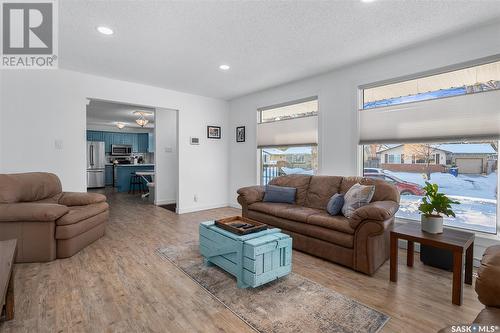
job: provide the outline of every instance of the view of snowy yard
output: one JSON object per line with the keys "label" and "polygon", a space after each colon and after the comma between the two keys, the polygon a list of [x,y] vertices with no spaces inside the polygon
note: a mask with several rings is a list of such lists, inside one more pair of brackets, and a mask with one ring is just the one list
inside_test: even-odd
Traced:
{"label": "view of snowy yard", "polygon": [[[468,175],[460,174],[456,177],[447,173],[432,173],[430,182],[438,184],[441,192],[445,193],[451,198],[460,202],[460,205],[453,205],[453,209],[456,214],[456,218],[445,218],[445,224],[447,225],[490,233],[496,233],[497,201],[496,195],[497,191],[497,172],[486,175]],[[422,197],[413,195],[401,195],[401,207],[397,213],[397,217],[419,220],[420,216],[418,209]],[[414,183],[424,186],[425,184],[424,175],[417,173],[384,171],[385,173],[395,176],[405,181]]]}

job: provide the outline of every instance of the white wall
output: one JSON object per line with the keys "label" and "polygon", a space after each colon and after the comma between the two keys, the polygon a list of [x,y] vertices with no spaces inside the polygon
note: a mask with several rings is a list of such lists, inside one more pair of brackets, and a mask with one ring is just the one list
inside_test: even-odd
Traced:
{"label": "white wall", "polygon": [[[257,108],[317,95],[319,102],[319,173],[329,175],[355,175],[359,173],[357,147],[359,137],[357,112],[358,104],[358,86],[375,82],[413,74],[485,57],[500,54],[500,24],[496,23],[477,29],[412,47],[399,52],[352,65],[327,73],[241,97],[230,101],[229,123],[231,136],[229,151],[230,164],[229,171],[229,204],[239,207],[236,201],[236,190],[243,186],[258,184],[256,166],[257,162],[256,145],[256,113]],[[246,126],[247,139],[245,143],[236,143],[234,129],[242,125]]]}
{"label": "white wall", "polygon": [[155,183],[157,183],[155,197],[155,203],[160,205],[173,203],[177,202],[178,157],[177,138],[177,111],[157,108],[155,112],[155,123],[156,127],[155,136],[155,160],[156,176]]}
{"label": "white wall", "polygon": [[[186,207],[193,210],[227,205],[227,189],[227,139],[200,145],[198,149],[194,149],[188,145],[190,136],[205,137],[206,125],[217,124],[227,127],[227,102],[220,100],[139,84],[100,77],[67,70],[9,70],[2,73],[0,146],[2,159],[1,172],[47,171],[56,173],[61,179],[64,189],[70,191],[86,191],[85,155],[86,135],[86,98],[93,98],[139,105],[148,105],[179,110],[179,161],[181,172],[178,207],[182,210]],[[64,146],[61,150],[55,149],[55,140],[61,140]],[[193,202],[193,194],[198,194],[199,202]]]}

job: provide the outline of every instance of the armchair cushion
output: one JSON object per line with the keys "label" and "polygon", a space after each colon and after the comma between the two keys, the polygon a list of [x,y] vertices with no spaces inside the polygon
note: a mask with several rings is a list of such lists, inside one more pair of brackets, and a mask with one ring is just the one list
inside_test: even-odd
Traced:
{"label": "armchair cushion", "polygon": [[237,192],[244,200],[245,201],[247,205],[249,205],[253,203],[262,201],[263,198],[265,193],[265,189],[264,186],[249,186],[251,187],[246,187],[240,188]]}
{"label": "armchair cushion", "polygon": [[69,208],[63,205],[46,203],[12,203],[10,204],[0,204],[0,221],[35,221],[39,222],[48,221],[54,221],[68,213]]}
{"label": "armchair cushion", "polygon": [[74,192],[63,192],[62,196],[59,199],[59,204],[67,206],[83,206],[97,203],[106,202],[106,196],[96,193]]}
{"label": "armchair cushion", "polygon": [[399,208],[399,203],[392,201],[376,201],[361,207],[355,210],[350,218],[350,226],[355,229],[362,221],[368,219],[374,221],[384,221],[393,217]]}
{"label": "armchair cushion", "polygon": [[108,210],[109,206],[106,202],[102,202],[83,206],[71,206],[68,213],[64,215],[56,221],[56,225],[59,226],[74,224],[89,218],[97,215]]}

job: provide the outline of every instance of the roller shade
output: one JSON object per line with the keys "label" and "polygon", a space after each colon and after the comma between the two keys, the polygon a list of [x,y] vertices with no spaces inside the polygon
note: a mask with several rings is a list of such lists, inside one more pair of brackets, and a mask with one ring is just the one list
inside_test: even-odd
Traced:
{"label": "roller shade", "polygon": [[257,124],[257,144],[259,148],[265,147],[280,146],[307,145],[316,145],[318,142],[318,116],[305,117]]}
{"label": "roller shade", "polygon": [[436,141],[443,141],[447,139],[468,138],[500,138],[500,89],[486,92],[425,101],[363,110],[359,110],[359,144]]}

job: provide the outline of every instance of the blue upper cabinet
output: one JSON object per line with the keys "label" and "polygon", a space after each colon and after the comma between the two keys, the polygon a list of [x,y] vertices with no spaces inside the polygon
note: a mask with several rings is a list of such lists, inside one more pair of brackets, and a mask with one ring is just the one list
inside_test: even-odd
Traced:
{"label": "blue upper cabinet", "polygon": [[105,153],[111,153],[111,145],[131,145],[133,153],[144,153],[148,152],[148,148],[149,144],[148,139],[149,133],[133,133],[113,132],[99,131],[87,130],[87,141],[101,141],[105,142]]}
{"label": "blue upper cabinet", "polygon": [[148,152],[153,153],[155,152],[155,144],[154,133],[148,133]]}
{"label": "blue upper cabinet", "polygon": [[138,151],[142,153],[144,153],[148,152],[149,141],[149,137],[148,133],[141,133],[137,135],[138,141]]}

